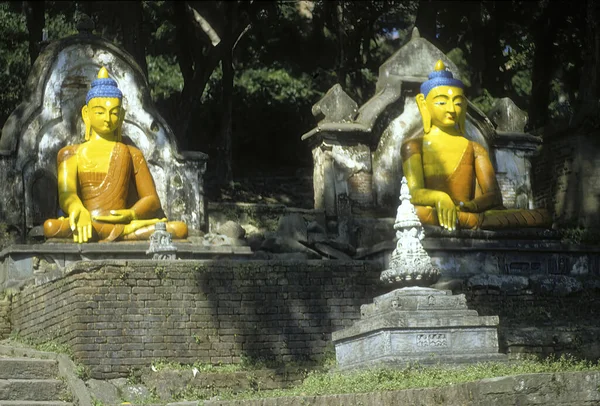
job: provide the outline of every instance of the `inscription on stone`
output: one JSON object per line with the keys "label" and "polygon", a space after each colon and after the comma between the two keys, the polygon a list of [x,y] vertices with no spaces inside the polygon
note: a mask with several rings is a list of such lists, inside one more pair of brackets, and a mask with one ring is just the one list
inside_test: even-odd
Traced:
{"label": "inscription on stone", "polygon": [[421,334],[417,335],[417,347],[447,347],[448,345],[447,338],[446,334],[440,334]]}

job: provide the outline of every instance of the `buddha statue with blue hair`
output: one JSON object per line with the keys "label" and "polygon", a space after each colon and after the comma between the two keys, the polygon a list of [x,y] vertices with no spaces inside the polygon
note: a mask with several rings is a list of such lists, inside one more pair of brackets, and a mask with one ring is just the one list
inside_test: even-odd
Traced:
{"label": "buddha statue with blue hair", "polygon": [[467,101],[464,95],[464,84],[453,76],[440,59],[436,64],[434,70],[420,87],[421,93],[415,97],[423,122],[424,132],[422,137],[411,138],[404,142],[401,148],[404,175],[407,179],[413,203],[420,221],[425,225],[437,225],[451,231],[459,229],[496,229],[534,227],[547,228],[551,226],[551,216],[546,209],[506,209],[503,205],[501,193],[489,155],[485,148],[478,143],[465,138],[465,127],[467,107]]}
{"label": "buddha statue with blue hair", "polygon": [[71,238],[78,243],[93,241],[140,240],[149,239],[157,222],[166,222],[167,230],[176,239],[187,238],[187,225],[179,221],[168,221],[164,216],[154,182],[144,157],[140,150],[122,142],[121,130],[125,112],[122,106],[123,95],[114,79],[109,78],[107,69],[102,67],[92,84],[81,112],[85,127],[85,140],[82,144],[66,146],[59,151],[57,159],[58,167],[58,187],[59,205],[67,216],[48,220],[44,223],[44,235],[48,238]]}

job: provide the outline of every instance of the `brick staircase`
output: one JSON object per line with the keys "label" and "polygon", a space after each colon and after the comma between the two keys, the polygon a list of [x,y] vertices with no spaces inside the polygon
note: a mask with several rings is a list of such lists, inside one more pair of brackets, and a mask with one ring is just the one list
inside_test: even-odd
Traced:
{"label": "brick staircase", "polygon": [[64,382],[58,379],[59,374],[57,361],[48,359],[0,357],[0,406],[70,406],[74,405],[63,400],[69,397],[69,393]]}

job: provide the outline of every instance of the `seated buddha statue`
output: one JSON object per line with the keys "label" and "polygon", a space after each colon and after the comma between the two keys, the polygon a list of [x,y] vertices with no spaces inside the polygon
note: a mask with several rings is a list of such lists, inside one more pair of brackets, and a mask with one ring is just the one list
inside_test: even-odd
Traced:
{"label": "seated buddha statue", "polygon": [[434,70],[420,87],[421,93],[415,97],[423,121],[424,131],[423,135],[406,140],[401,147],[404,174],[407,179],[410,192],[418,217],[424,225],[437,225],[449,230],[462,229],[493,229],[535,227],[550,228],[552,218],[546,209],[506,209],[503,205],[501,192],[488,153],[484,147],[478,143],[465,138],[465,129],[467,101],[464,95],[464,84],[453,76],[440,59],[436,64]]}
{"label": "seated buddha statue", "polygon": [[44,235],[48,238],[73,238],[73,242],[132,240],[148,239],[154,231],[154,223],[166,222],[167,230],[176,239],[187,238],[187,225],[178,221],[168,221],[164,216],[154,182],[143,155],[139,149],[122,143],[121,134],[124,112],[122,105],[122,94],[115,80],[109,78],[108,71],[103,66],[92,84],[81,112],[85,127],[85,143],[63,147],[57,155],[59,205],[68,217],[47,220],[44,224]]}

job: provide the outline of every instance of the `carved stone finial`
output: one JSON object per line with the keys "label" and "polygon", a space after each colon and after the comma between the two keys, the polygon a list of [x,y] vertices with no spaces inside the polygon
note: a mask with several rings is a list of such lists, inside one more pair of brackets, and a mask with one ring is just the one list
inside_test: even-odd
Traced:
{"label": "carved stone finial", "polygon": [[170,233],[166,231],[166,223],[162,222],[155,223],[155,231],[150,237],[150,246],[146,253],[148,255],[153,253],[153,259],[163,260],[176,259],[177,248],[172,243],[172,237]]}
{"label": "carved stone finial", "polygon": [[414,205],[410,202],[411,198],[407,178],[403,177],[401,186],[400,201],[394,226],[398,240],[389,265],[389,269],[382,272],[380,278],[383,282],[400,286],[428,286],[436,282],[440,275],[439,270],[433,267],[429,256],[422,246],[421,241],[424,237],[424,231],[421,223],[416,213]]}
{"label": "carved stone finial", "polygon": [[411,40],[414,39],[421,38],[420,33],[417,27],[415,26],[412,31],[411,36]]}

